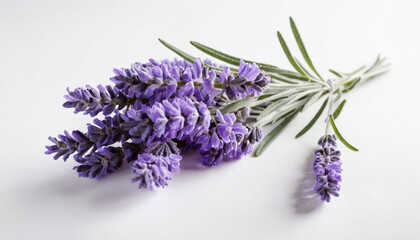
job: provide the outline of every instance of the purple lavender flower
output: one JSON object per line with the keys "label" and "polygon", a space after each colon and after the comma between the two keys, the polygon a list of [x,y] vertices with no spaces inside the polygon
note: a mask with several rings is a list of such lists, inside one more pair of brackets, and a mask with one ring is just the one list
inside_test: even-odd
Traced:
{"label": "purple lavender flower", "polygon": [[77,88],[73,91],[70,91],[67,87],[68,95],[64,96],[67,101],[63,105],[63,107],[68,108],[75,108],[75,114],[84,110],[84,114],[90,114],[92,117],[96,115],[101,112],[105,115],[111,114],[116,108],[121,109],[125,107],[127,103],[127,99],[123,94],[118,94],[114,88],[108,85],[104,87],[100,84],[97,89],[96,89],[86,84],[86,88]]}
{"label": "purple lavender flower", "polygon": [[255,63],[252,63],[252,65],[241,60],[240,62],[240,66],[238,70],[238,75],[247,79],[246,85],[246,89],[247,95],[259,96],[263,91],[263,87],[267,86],[271,79],[263,74]]}
{"label": "purple lavender flower", "polygon": [[336,137],[335,135],[326,135],[321,137],[318,143],[321,147],[314,152],[315,157],[313,165],[313,170],[316,176],[317,183],[314,187],[314,191],[320,196],[322,201],[330,202],[331,196],[339,196],[338,191],[340,190],[341,174],[342,170],[340,157],[341,153],[337,150]]}
{"label": "purple lavender flower", "polygon": [[126,96],[131,97],[135,96],[135,92],[140,91],[144,91],[147,87],[146,83],[141,82],[136,71],[133,70],[129,68],[130,69],[114,69],[115,76],[110,79],[115,85],[116,88]]}
{"label": "purple lavender flower", "polygon": [[194,129],[191,133],[190,135],[190,139],[196,138],[202,135],[203,133],[208,131],[211,123],[211,115],[209,110],[205,104],[201,102],[199,102],[195,104],[197,109],[198,109],[199,117],[196,124]]}
{"label": "purple lavender flower", "polygon": [[227,67],[220,73],[220,77],[219,81],[223,83],[223,88],[225,91],[228,98],[232,100],[239,98],[244,98],[250,96],[259,96],[262,94],[264,86],[267,86],[270,81],[269,77],[264,75],[255,63],[251,64],[246,63],[241,60],[237,76],[233,75],[228,67]]}
{"label": "purple lavender flower", "polygon": [[[155,104],[159,110],[159,114],[163,112],[167,120],[163,135],[165,138],[172,139],[174,138],[181,141],[188,139],[189,141],[193,141],[194,138],[198,137],[209,129],[211,116],[209,111],[204,103],[193,101],[187,98],[179,98],[177,97],[169,101],[165,100],[160,104]],[[156,116],[149,116],[153,123],[155,120]],[[159,137],[162,135],[156,134],[152,135]],[[163,114],[159,116],[163,118]]]}
{"label": "purple lavender flower", "polygon": [[88,151],[94,144],[87,136],[80,131],[76,130],[77,131],[73,131],[71,135],[66,131],[64,131],[64,135],[58,135],[58,140],[57,138],[49,137],[49,140],[55,145],[46,146],[47,149],[46,154],[51,154],[55,153],[54,158],[56,161],[59,157],[63,157],[64,161],[66,161],[70,155],[76,152],[78,155],[82,155]]}
{"label": "purple lavender flower", "polygon": [[211,149],[207,151],[200,151],[200,155],[202,156],[201,161],[200,161],[202,165],[207,166],[214,166],[218,164],[223,160],[224,156],[224,150],[222,149]]}
{"label": "purple lavender flower", "polygon": [[108,147],[104,148],[97,149],[97,152],[93,152],[84,157],[80,157],[76,156],[75,160],[82,164],[73,168],[78,172],[79,177],[86,177],[98,179],[103,177],[108,173],[112,173],[117,169],[122,166],[123,160],[123,153],[121,148],[113,147]]}
{"label": "purple lavender flower", "polygon": [[222,115],[222,113],[218,110],[216,110],[217,118],[218,122],[217,126],[217,130],[218,134],[225,143],[227,143],[232,142],[236,140],[236,138],[235,134],[240,134],[244,135],[248,132],[246,128],[240,123],[236,122],[236,118],[235,114],[231,113]]}
{"label": "purple lavender flower", "polygon": [[137,160],[139,154],[144,153],[145,149],[146,148],[144,144],[136,144],[132,142],[125,142],[123,143],[122,144],[122,149],[124,156],[124,161],[128,162],[127,163]]}
{"label": "purple lavender flower", "polygon": [[209,132],[203,134],[197,139],[196,144],[198,144],[200,145],[200,149],[204,151],[210,151],[208,150],[213,149],[217,150],[222,148],[223,146],[223,141],[222,141],[217,133],[217,129],[214,127],[207,131]]}
{"label": "purple lavender flower", "polygon": [[244,123],[248,117],[249,117],[251,112],[251,108],[247,106],[244,108],[239,110],[235,113],[236,119],[239,122]]}
{"label": "purple lavender flower", "polygon": [[138,159],[133,163],[132,168],[133,173],[137,176],[132,179],[133,182],[139,182],[139,188],[146,188],[152,191],[154,186],[159,187],[164,187],[168,185],[168,181],[172,179],[172,172],[179,172],[179,161],[183,158],[179,155],[173,154],[166,157],[157,155],[153,155],[149,153],[146,153],[138,155]]}
{"label": "purple lavender flower", "polygon": [[[213,121],[212,126],[208,132],[203,134],[197,139],[196,144],[200,145],[200,153],[202,156],[201,164],[208,166],[214,166],[224,159],[236,159],[248,154],[252,151],[252,145],[256,142],[262,140],[262,133],[261,129],[253,126],[248,126],[244,127],[236,118],[235,114],[231,113],[222,115],[220,111],[216,110],[217,118]],[[244,119],[238,119],[241,121]]]}
{"label": "purple lavender flower", "polygon": [[71,135],[65,130],[64,135],[59,135],[58,138],[49,137],[49,140],[55,145],[46,146],[47,150],[45,153],[48,154],[56,153],[53,159],[57,159],[62,156],[65,162],[71,154],[76,153],[78,157],[83,156],[90,148],[93,151],[104,146],[108,146],[120,141],[125,141],[124,133],[120,126],[122,120],[118,112],[113,118],[108,116],[103,120],[96,119],[93,121],[95,125],[89,124],[87,133],[83,133],[78,130],[73,131]]}
{"label": "purple lavender flower", "polygon": [[146,140],[153,131],[153,122],[149,119],[147,115],[147,111],[148,107],[142,104],[141,107],[137,105],[138,109],[131,109],[125,112],[125,114],[120,114],[123,121],[120,125],[122,130],[128,131],[130,137],[133,142],[138,144],[146,141]]}
{"label": "purple lavender flower", "polygon": [[121,140],[123,136],[123,132],[120,127],[120,118],[118,113],[116,116],[112,117],[107,116],[104,120],[95,119],[93,122],[96,125],[88,124],[88,130],[87,135],[91,142],[95,143],[97,149],[103,147],[101,146],[106,146],[111,145]]}
{"label": "purple lavender flower", "polygon": [[170,100],[163,100],[162,103],[156,103],[150,107],[144,104],[141,105],[137,104],[135,108],[126,111],[126,113],[121,115],[122,122],[120,124],[122,130],[128,132],[133,142],[136,143],[146,142],[149,144],[153,142],[157,139],[176,139],[182,141],[187,140],[191,142],[209,129],[211,116],[209,111],[204,103],[193,101],[187,98],[180,98],[176,97]]}
{"label": "purple lavender flower", "polygon": [[185,97],[190,98],[194,97],[197,100],[209,105],[215,104],[214,98],[222,92],[213,88],[213,83],[216,79],[216,72],[203,65],[200,59],[196,59],[195,63],[190,63],[183,61],[171,61],[165,60],[161,62],[150,59],[150,62],[145,64],[137,63],[133,64],[130,69],[114,69],[115,76],[110,79],[115,83],[117,89],[129,98],[148,102],[153,105],[164,100],[168,100],[173,97]]}
{"label": "purple lavender flower", "polygon": [[160,155],[159,156],[167,157],[171,155],[179,155],[181,151],[178,149],[177,144],[173,141],[171,140],[161,141],[158,140],[148,145],[145,151],[147,153],[148,153],[152,154],[156,156]]}
{"label": "purple lavender flower", "polygon": [[185,123],[185,119],[183,115],[182,114],[180,104],[183,104],[177,99],[170,102],[167,100],[163,100],[162,105],[163,103],[164,109],[164,110],[169,119],[169,121],[166,128],[165,137],[170,138],[175,138],[178,136],[178,132],[183,129]]}
{"label": "purple lavender flower", "polygon": [[202,72],[202,79],[203,77],[202,83],[198,81],[198,87],[195,88],[195,91],[194,95],[198,101],[202,102],[209,106],[213,106],[217,104],[216,103],[217,98],[221,97],[222,90],[219,90],[214,87],[214,84],[216,80],[216,72],[212,70],[211,69],[210,71],[208,67],[203,67]]}
{"label": "purple lavender flower", "polygon": [[263,133],[261,128],[254,126],[247,125],[246,127],[248,131],[244,138],[239,144],[236,152],[235,153],[235,157],[238,158],[244,155],[250,154],[252,151],[253,146],[256,142],[260,142],[261,141],[263,137]]}
{"label": "purple lavender flower", "polygon": [[223,84],[223,88],[225,91],[228,98],[232,100],[237,98],[240,94],[245,92],[245,87],[246,79],[243,77],[238,77],[236,80],[235,77],[231,72],[229,67],[226,67],[220,74],[220,80]]}
{"label": "purple lavender flower", "polygon": [[165,111],[164,107],[161,103],[157,103],[152,106],[152,107],[148,109],[147,114],[149,118],[153,123],[153,127],[154,133],[153,131],[152,137],[161,137],[165,132],[166,125],[168,121],[168,120],[165,115]]}
{"label": "purple lavender flower", "polygon": [[249,87],[254,89],[255,93],[255,95],[259,96],[264,90],[263,88],[267,86],[270,82],[271,80],[269,77],[262,73],[260,73],[256,78],[254,81],[254,84],[250,85]]}

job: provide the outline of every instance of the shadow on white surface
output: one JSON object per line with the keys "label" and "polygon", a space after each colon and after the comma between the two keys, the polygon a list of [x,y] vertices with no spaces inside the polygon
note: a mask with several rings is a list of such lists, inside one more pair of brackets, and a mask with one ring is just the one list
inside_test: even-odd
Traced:
{"label": "shadow on white surface", "polygon": [[114,173],[99,180],[78,177],[76,171],[71,174],[67,174],[60,176],[54,175],[40,181],[33,181],[27,184],[24,191],[19,191],[19,199],[26,202],[32,200],[39,203],[43,203],[46,207],[49,205],[69,205],[85,208],[101,210],[102,209],[118,209],[131,206],[133,204],[137,204],[153,196],[153,192],[147,191],[140,191],[137,186],[130,181],[131,177],[129,165],[123,167]]}
{"label": "shadow on white surface", "polygon": [[[157,191],[163,191],[167,189],[155,189],[153,192],[146,189],[138,189],[138,183],[132,183],[131,179],[133,175],[130,169],[131,164],[127,164],[110,175],[98,180],[78,177],[76,172],[66,167],[64,174],[45,173],[43,178],[34,178],[36,180],[25,183],[20,191],[18,191],[17,200],[22,202],[22,204],[26,204],[31,201],[42,202],[45,207],[60,204],[70,204],[78,207],[101,210],[102,209],[113,209],[128,208],[134,204],[152,199],[154,196],[158,196]],[[181,164],[181,172],[174,175],[179,175],[178,184],[184,184],[197,176],[200,171],[211,170],[211,168],[201,165],[200,160],[201,156],[195,151],[182,153],[183,157]],[[217,167],[222,167],[236,161],[229,161],[220,163]]]}
{"label": "shadow on white surface", "polygon": [[295,200],[294,204],[295,212],[298,214],[307,214],[315,211],[321,208],[323,204],[318,195],[313,192],[313,188],[316,182],[315,177],[312,171],[313,156],[311,154],[306,160],[302,169],[303,171],[303,176],[299,181],[298,186],[294,195]]}
{"label": "shadow on white surface", "polygon": [[209,169],[208,167],[201,165],[200,161],[201,157],[198,151],[185,151],[183,152],[182,153],[182,157],[183,157],[180,163],[180,166],[181,170],[180,174],[182,174],[182,171],[201,171]]}
{"label": "shadow on white surface", "polygon": [[180,163],[181,172],[178,174],[182,174],[182,172],[189,171],[203,171],[207,170],[210,171],[214,168],[226,167],[228,165],[241,160],[239,159],[222,160],[220,163],[219,162],[216,166],[212,167],[205,166],[200,163],[201,159],[201,156],[198,151],[194,150],[196,151],[185,151],[181,153],[182,157],[183,157]]}

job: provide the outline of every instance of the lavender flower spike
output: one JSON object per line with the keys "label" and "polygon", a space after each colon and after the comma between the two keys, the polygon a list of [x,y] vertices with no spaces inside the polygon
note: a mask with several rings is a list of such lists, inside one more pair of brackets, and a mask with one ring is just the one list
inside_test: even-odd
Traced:
{"label": "lavender flower spike", "polygon": [[49,137],[49,140],[54,144],[46,147],[47,149],[46,154],[51,154],[55,153],[54,158],[56,160],[62,156],[65,162],[71,154],[76,153],[81,156],[87,152],[93,145],[94,143],[89,140],[87,135],[77,130],[70,134],[66,131],[64,131],[64,135],[58,135],[58,140],[57,138]]}
{"label": "lavender flower spike", "polygon": [[68,108],[75,108],[75,114],[82,111],[86,114],[90,114],[92,117],[97,115],[98,113],[103,112],[104,115],[109,115],[117,108],[120,110],[126,106],[127,102],[127,97],[123,95],[118,93],[117,89],[108,85],[106,86],[99,85],[97,89],[94,88],[86,84],[86,88],[77,88],[73,91],[70,91],[67,87],[68,95],[63,96],[67,101],[63,105],[63,107]]}
{"label": "lavender flower spike", "polygon": [[313,170],[316,176],[317,183],[314,187],[314,191],[320,196],[322,201],[330,202],[331,196],[339,196],[338,192],[341,187],[339,184],[342,180],[341,175],[342,170],[341,168],[340,151],[336,150],[337,145],[336,142],[336,135],[326,135],[321,137],[318,143],[321,147],[314,152],[315,157],[313,165]]}

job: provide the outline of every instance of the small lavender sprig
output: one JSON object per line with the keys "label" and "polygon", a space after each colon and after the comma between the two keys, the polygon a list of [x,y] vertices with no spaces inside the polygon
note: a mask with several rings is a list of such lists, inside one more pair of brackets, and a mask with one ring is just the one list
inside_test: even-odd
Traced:
{"label": "small lavender sprig", "polygon": [[339,196],[338,192],[340,189],[340,183],[342,180],[341,175],[342,169],[341,167],[342,163],[340,159],[341,151],[336,150],[337,146],[336,141],[336,135],[325,135],[319,139],[318,143],[322,148],[315,150],[314,155],[313,170],[316,176],[317,182],[313,189],[320,196],[322,201],[330,202],[331,196]]}

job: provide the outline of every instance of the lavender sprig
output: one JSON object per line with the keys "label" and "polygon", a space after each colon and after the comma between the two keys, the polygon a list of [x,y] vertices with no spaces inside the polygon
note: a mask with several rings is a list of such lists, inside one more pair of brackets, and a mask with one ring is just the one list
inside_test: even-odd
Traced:
{"label": "lavender sprig", "polygon": [[[246,60],[229,55],[193,41],[192,45],[207,54],[236,67],[226,66],[191,56],[159,38],[161,43],[186,60],[177,59],[157,61],[153,59],[143,63],[137,62],[126,68],[114,69],[114,75],[110,79],[113,85],[79,88],[72,91],[68,90],[63,106],[91,116],[104,115],[104,119],[96,119],[89,125],[86,133],[76,130],[70,133],[66,131],[57,138],[49,137],[53,144],[47,147],[46,154],[54,154],[54,160],[62,156],[65,161],[72,155],[79,165],[74,168],[81,177],[100,178],[115,171],[125,163],[130,163],[134,176],[133,181],[139,183],[139,188],[166,187],[174,172],[179,172],[182,151],[195,150],[201,154],[200,163],[207,166],[214,166],[225,160],[238,159],[251,153],[255,143],[260,142],[254,155],[259,156],[298,114],[322,98],[324,102],[313,119],[295,137],[300,137],[309,130],[327,108],[326,133],[320,141],[321,148],[316,151],[313,166],[317,182],[314,188],[323,201],[330,201],[331,196],[338,196],[341,179],[341,169],[340,152],[336,150],[336,137],[330,133],[332,129],[342,143],[353,150],[357,150],[345,140],[338,130],[334,121],[342,110],[345,100],[332,112],[334,104],[342,98],[343,94],[350,91],[357,85],[385,73],[388,69],[385,59],[380,57],[370,66],[365,66],[351,73],[347,73],[331,70],[335,77],[325,80],[317,71],[304,45],[295,23],[290,19],[291,28],[297,44],[309,70],[292,54],[282,35],[278,32],[278,39],[285,54],[295,71],[286,70],[272,65]],[[275,125],[272,131],[263,138],[262,126]]]}

